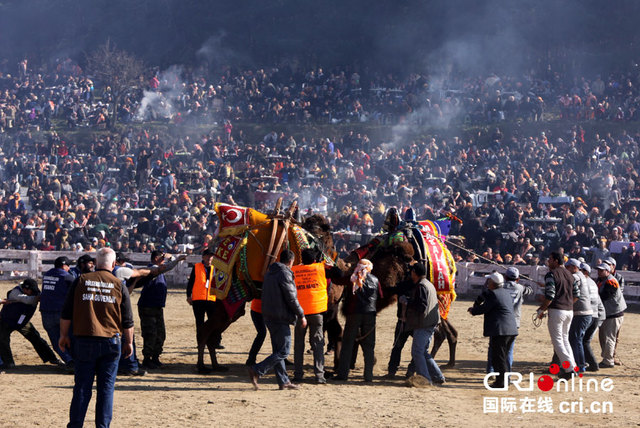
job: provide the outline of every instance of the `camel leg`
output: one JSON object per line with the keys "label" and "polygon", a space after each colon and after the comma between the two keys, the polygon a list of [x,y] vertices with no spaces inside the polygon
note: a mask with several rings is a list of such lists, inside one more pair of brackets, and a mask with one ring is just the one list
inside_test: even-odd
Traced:
{"label": "camel leg", "polygon": [[444,327],[445,325],[446,336],[449,346],[449,350],[450,354],[449,357],[449,361],[446,366],[449,367],[454,367],[455,365],[456,358],[455,358],[457,342],[458,335],[458,331],[454,328],[448,320],[445,320]]}
{"label": "camel leg", "polygon": [[446,337],[445,327],[443,325],[446,320],[442,320],[437,326],[434,332],[433,339],[433,344],[432,349],[430,353],[434,359],[439,349],[444,341]]}

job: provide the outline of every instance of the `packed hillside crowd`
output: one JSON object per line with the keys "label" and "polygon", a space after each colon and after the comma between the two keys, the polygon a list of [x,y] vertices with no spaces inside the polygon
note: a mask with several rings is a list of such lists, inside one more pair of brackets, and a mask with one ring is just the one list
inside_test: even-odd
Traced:
{"label": "packed hillside crowd", "polygon": [[[204,79],[204,70],[183,71],[182,75],[153,73],[138,90],[125,97],[118,116],[124,123],[145,116],[160,104],[149,103],[140,116],[140,104],[150,94],[164,91],[173,96],[162,101],[170,121],[221,119],[214,130],[197,138],[152,134],[142,126],[127,126],[122,133],[97,132],[90,143],[66,139],[64,127],[108,124],[107,107],[113,100],[110,88],[99,87],[72,61],[60,61],[54,69],[31,70],[25,60],[14,73],[0,74],[0,134],[3,188],[0,213],[0,248],[89,251],[109,245],[117,251],[149,252],[160,247],[170,252],[187,252],[208,246],[215,235],[217,220],[211,208],[216,201],[267,210],[280,195],[287,201],[297,199],[305,214],[316,212],[330,216],[336,234],[336,244],[342,255],[380,230],[388,207],[415,208],[420,219],[437,219],[451,214],[463,222],[453,221],[451,233],[465,237],[465,246],[490,260],[515,265],[540,263],[552,251],[561,248],[572,257],[583,257],[593,265],[611,255],[617,258],[619,268],[640,269],[640,254],[634,250],[640,232],[638,180],[639,135],[586,134],[580,126],[570,126],[560,135],[547,131],[534,135],[504,136],[498,123],[492,125],[489,146],[474,137],[432,137],[411,141],[372,141],[367,135],[350,132],[338,138],[310,138],[270,132],[259,141],[249,141],[236,121],[316,121],[370,118],[395,125],[426,106],[429,114],[474,100],[480,104],[462,113],[486,124],[517,118],[541,120],[542,100],[567,118],[615,120],[620,107],[625,121],[634,118],[638,84],[632,74],[612,75],[606,78],[567,80],[556,74],[544,79],[489,76],[475,79],[449,79],[438,92],[428,77],[413,75],[403,79],[345,69],[296,73],[286,68],[227,72],[215,78]],[[472,252],[456,251],[458,260],[480,260]],[[603,104],[606,113],[589,115],[586,109]]]}

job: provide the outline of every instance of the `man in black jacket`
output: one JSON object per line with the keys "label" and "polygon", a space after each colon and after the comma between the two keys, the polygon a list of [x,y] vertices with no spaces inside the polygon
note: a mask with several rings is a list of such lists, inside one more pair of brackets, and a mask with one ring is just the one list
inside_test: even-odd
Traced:
{"label": "man in black jacket", "polygon": [[[373,382],[373,376],[376,318],[376,304],[379,285],[378,279],[371,273],[371,269],[368,269],[361,286],[353,284],[353,289],[346,287],[344,293],[346,322],[343,337],[343,342],[339,360],[338,375],[333,379],[338,380],[347,380],[352,359],[352,357],[358,334],[360,337],[358,341],[362,347],[364,356],[364,382]],[[363,258],[359,263],[372,267],[371,263]]]}
{"label": "man in black jacket", "polygon": [[291,269],[294,262],[294,254],[289,249],[281,252],[280,261],[270,265],[263,282],[262,299],[262,315],[270,334],[272,345],[272,354],[261,362],[248,368],[249,376],[254,388],[258,389],[258,379],[273,368],[280,389],[298,389],[298,385],[292,384],[287,375],[284,361],[289,354],[291,343],[291,331],[290,327],[300,316],[302,329],[307,327],[307,321],[297,298],[297,291]]}
{"label": "man in black jacket", "polygon": [[491,365],[500,374],[491,385],[492,388],[503,388],[505,384],[505,372],[512,370],[508,362],[508,351],[518,332],[513,306],[513,301],[508,290],[504,289],[504,277],[500,274],[495,272],[487,276],[487,287],[474,303],[473,307],[469,308],[468,312],[474,315],[484,314],[484,324],[483,333],[485,337],[490,337],[489,346],[492,358]]}

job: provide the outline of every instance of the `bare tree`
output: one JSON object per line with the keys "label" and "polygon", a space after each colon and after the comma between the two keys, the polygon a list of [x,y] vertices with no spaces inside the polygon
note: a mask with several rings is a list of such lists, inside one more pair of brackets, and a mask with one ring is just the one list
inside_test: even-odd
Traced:
{"label": "bare tree", "polygon": [[89,55],[87,55],[88,69],[105,87],[110,87],[113,98],[111,105],[111,115],[110,126],[115,127],[117,120],[117,113],[122,98],[138,84],[143,73],[144,67],[142,61],[126,51],[120,50],[107,39],[107,42]]}

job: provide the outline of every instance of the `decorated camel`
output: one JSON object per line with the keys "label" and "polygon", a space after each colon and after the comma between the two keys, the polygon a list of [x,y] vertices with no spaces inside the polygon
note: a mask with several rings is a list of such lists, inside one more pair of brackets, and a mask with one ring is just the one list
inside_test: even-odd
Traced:
{"label": "decorated camel", "polygon": [[431,353],[434,357],[446,338],[449,345],[449,359],[447,366],[452,368],[455,364],[455,354],[458,333],[448,319],[450,307],[456,297],[455,288],[455,262],[450,252],[446,247],[438,223],[430,221],[417,221],[411,209],[407,211],[403,222],[395,208],[391,208],[387,214],[384,227],[385,233],[375,237],[367,244],[353,251],[344,261],[348,266],[354,266],[361,258],[369,259],[373,264],[373,274],[378,278],[381,285],[381,292],[378,297],[377,310],[382,310],[396,301],[396,295],[385,291],[402,281],[409,271],[409,265],[417,262],[426,264],[428,278],[435,286],[438,296],[441,321],[434,334],[434,343]]}
{"label": "decorated camel", "polygon": [[208,348],[214,370],[226,370],[218,363],[215,348],[215,338],[222,334],[230,325],[245,313],[244,307],[246,302],[259,297],[264,276],[270,263],[277,260],[281,251],[285,248],[292,250],[296,256],[295,263],[299,264],[301,260],[301,251],[307,248],[315,248],[327,264],[334,264],[336,256],[328,222],[323,217],[318,215],[307,218],[303,224],[296,220],[297,206],[294,201],[286,212],[281,212],[282,199],[278,199],[273,213],[264,214],[254,209],[217,203],[214,208],[219,218],[219,228],[213,246],[215,252],[212,262],[215,268],[215,276],[212,286],[212,291],[216,296],[216,309],[213,317],[205,322],[198,333],[198,369],[204,371],[204,349]]}

